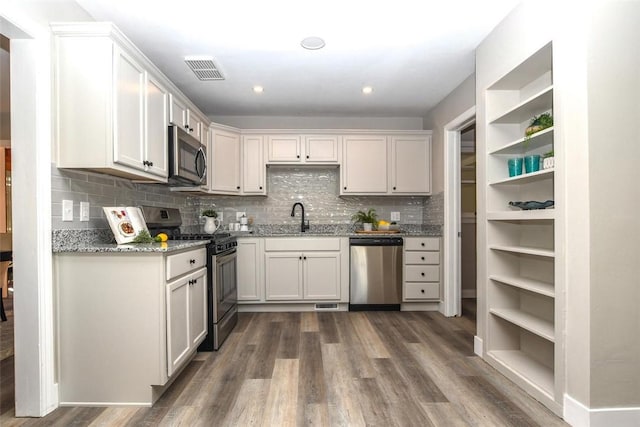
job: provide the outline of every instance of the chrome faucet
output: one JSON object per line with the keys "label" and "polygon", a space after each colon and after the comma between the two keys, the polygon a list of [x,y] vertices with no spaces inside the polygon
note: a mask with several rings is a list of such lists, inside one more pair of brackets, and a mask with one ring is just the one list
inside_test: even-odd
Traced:
{"label": "chrome faucet", "polygon": [[291,213],[291,217],[295,217],[295,210],[296,206],[300,206],[302,215],[301,216],[301,232],[304,232],[309,229],[309,225],[307,220],[307,222],[305,222],[305,212],[303,204],[300,202],[295,202],[293,206]]}

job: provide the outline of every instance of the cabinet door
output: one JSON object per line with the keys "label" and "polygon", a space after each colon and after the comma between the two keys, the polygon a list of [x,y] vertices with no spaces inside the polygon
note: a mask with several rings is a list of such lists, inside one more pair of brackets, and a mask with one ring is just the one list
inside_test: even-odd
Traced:
{"label": "cabinet door", "polygon": [[219,130],[213,130],[212,149],[208,156],[210,168],[208,172],[211,179],[211,190],[226,193],[239,193],[241,188],[240,185],[240,139],[238,134]]}
{"label": "cabinet door", "polygon": [[202,269],[188,277],[189,291],[190,345],[191,350],[196,348],[205,337],[208,329],[207,320],[207,287],[206,283],[207,279],[206,273],[206,269]]}
{"label": "cabinet door", "polygon": [[187,109],[187,120],[188,130],[191,135],[198,141],[202,142],[202,136],[203,120],[198,117],[191,109]]}
{"label": "cabinet door", "polygon": [[311,300],[336,300],[340,298],[340,252],[307,252],[303,254],[304,288],[304,299]]}
{"label": "cabinet door", "polygon": [[295,252],[267,252],[265,255],[265,278],[266,300],[302,300],[302,254]]}
{"label": "cabinet door", "polygon": [[171,124],[182,127],[183,128],[188,129],[187,124],[187,109],[186,104],[176,97],[175,95],[171,94],[170,96],[171,100],[170,105],[169,120]]}
{"label": "cabinet door", "polygon": [[151,75],[147,74],[146,87],[146,118],[145,153],[144,158],[147,162],[146,167],[147,172],[166,178],[168,174],[168,102],[169,94],[165,87]]}
{"label": "cabinet door", "polygon": [[342,171],[341,194],[351,194],[374,193],[382,194],[387,193],[387,140],[385,136],[345,136],[343,139],[343,160]]}
{"label": "cabinet door", "polygon": [[391,190],[393,193],[416,194],[431,194],[431,144],[430,137],[426,136],[403,136],[401,137],[392,137],[391,142]]}
{"label": "cabinet door", "polygon": [[237,264],[243,267],[237,269],[238,301],[263,301],[264,278],[263,274],[262,251],[261,239],[247,239],[243,238],[238,240],[237,253]]}
{"label": "cabinet door", "polygon": [[114,47],[114,66],[115,90],[114,113],[115,123],[114,162],[129,166],[144,171],[144,107],[145,85],[145,71],[135,60],[119,48]]}
{"label": "cabinet door", "polygon": [[188,276],[167,285],[166,289],[167,321],[167,363],[168,375],[171,376],[175,370],[177,370],[186,359],[189,354],[190,346],[190,335],[189,326],[190,322],[189,309],[189,285]]}
{"label": "cabinet door", "polygon": [[272,135],[267,137],[267,145],[268,157],[267,161],[270,163],[299,163],[302,161],[301,156],[301,144],[299,136],[291,135],[286,135],[276,136]]}
{"label": "cabinet door", "polygon": [[264,152],[263,137],[259,136],[243,136],[242,141],[242,165],[243,175],[242,192],[246,194],[266,194],[266,166],[264,160]]}
{"label": "cabinet door", "polygon": [[316,136],[305,136],[305,145],[304,143],[305,150],[304,161],[307,163],[330,163],[328,164],[338,163],[339,154],[339,137],[330,135],[326,136],[322,135]]}

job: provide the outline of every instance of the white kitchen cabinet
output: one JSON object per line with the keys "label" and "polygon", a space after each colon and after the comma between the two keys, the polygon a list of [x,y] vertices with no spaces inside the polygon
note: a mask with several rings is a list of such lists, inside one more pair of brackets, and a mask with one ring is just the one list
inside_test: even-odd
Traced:
{"label": "white kitchen cabinet", "polygon": [[240,143],[240,134],[231,131],[212,128],[212,135],[210,147],[208,154],[210,189],[211,192],[223,194],[240,194],[241,190],[240,173],[240,168],[241,164],[240,157],[241,150]]}
{"label": "white kitchen cabinet", "polygon": [[268,163],[298,163],[302,162],[301,136],[297,135],[267,135],[267,159]]}
{"label": "white kitchen cabinet", "polygon": [[303,160],[305,163],[316,164],[338,164],[340,156],[340,137],[336,135],[304,135],[304,151]]}
{"label": "white kitchen cabinet", "polygon": [[[168,83],[157,69],[111,24],[84,23],[52,25],[55,47],[54,97],[56,112],[56,165],[61,168],[81,168],[136,179],[166,182],[168,172],[166,127],[167,123]],[[164,134],[159,133],[164,124]]]}
{"label": "white kitchen cabinet", "polygon": [[265,239],[265,285],[267,301],[312,301],[337,300],[341,299],[342,271],[341,243],[339,238],[302,238],[273,238]]}
{"label": "white kitchen cabinet", "polygon": [[242,267],[237,269],[238,302],[264,302],[264,261],[263,239],[257,238],[238,238],[237,255],[237,264]]}
{"label": "white kitchen cabinet", "polygon": [[391,154],[390,181],[391,193],[398,194],[425,195],[431,194],[431,136],[391,136]]}
{"label": "white kitchen cabinet", "polygon": [[435,300],[439,300],[440,296],[440,237],[406,237],[404,240],[404,247],[403,302],[415,302]]}
{"label": "white kitchen cabinet", "polygon": [[54,257],[54,280],[57,299],[56,315],[58,352],[58,377],[60,404],[82,403],[104,405],[126,404],[150,406],[162,394],[164,388],[193,355],[206,334],[206,250],[201,247],[167,255],[160,252],[144,253],[57,253]]}
{"label": "white kitchen cabinet", "polygon": [[242,137],[241,157],[242,161],[242,193],[248,195],[266,195],[266,167],[264,157],[264,140],[262,136],[246,135]]}
{"label": "white kitchen cabinet", "polygon": [[188,105],[187,102],[174,94],[171,94],[169,117],[169,122],[184,129],[197,140],[203,144],[206,144],[206,140],[203,137],[203,131],[206,126],[205,121],[198,116]]}
{"label": "white kitchen cabinet", "polygon": [[359,194],[386,194],[388,190],[388,149],[386,136],[366,135],[349,135],[343,137],[343,155],[341,169],[341,182],[340,195]]}

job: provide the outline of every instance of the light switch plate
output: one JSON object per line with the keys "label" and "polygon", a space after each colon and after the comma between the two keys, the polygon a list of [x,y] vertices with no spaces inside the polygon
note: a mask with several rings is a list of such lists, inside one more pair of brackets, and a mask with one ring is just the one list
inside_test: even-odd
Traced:
{"label": "light switch plate", "polygon": [[390,220],[393,221],[400,221],[400,212],[391,212],[390,216]]}
{"label": "light switch plate", "polygon": [[80,202],[80,221],[84,221],[85,222],[89,221],[90,215],[90,203],[88,202]]}
{"label": "light switch plate", "polygon": [[73,201],[71,200],[63,200],[62,203],[62,221],[73,221]]}

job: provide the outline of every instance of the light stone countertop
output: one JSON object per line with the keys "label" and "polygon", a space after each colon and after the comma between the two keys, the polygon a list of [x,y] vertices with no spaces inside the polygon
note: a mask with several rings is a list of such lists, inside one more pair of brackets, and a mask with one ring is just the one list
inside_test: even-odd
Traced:
{"label": "light stone countertop", "polygon": [[442,237],[442,230],[440,226],[422,225],[414,225],[412,224],[402,225],[399,233],[377,233],[373,234],[361,233],[357,233],[352,225],[334,225],[330,224],[318,225],[312,224],[310,230],[303,232],[300,231],[300,226],[284,225],[257,225],[248,232],[230,232],[239,238],[248,237]]}
{"label": "light stone countertop", "polygon": [[210,240],[183,240],[185,241],[174,240],[163,243],[129,244],[116,245],[111,230],[54,230],[52,242],[52,253],[168,253],[205,246]]}

